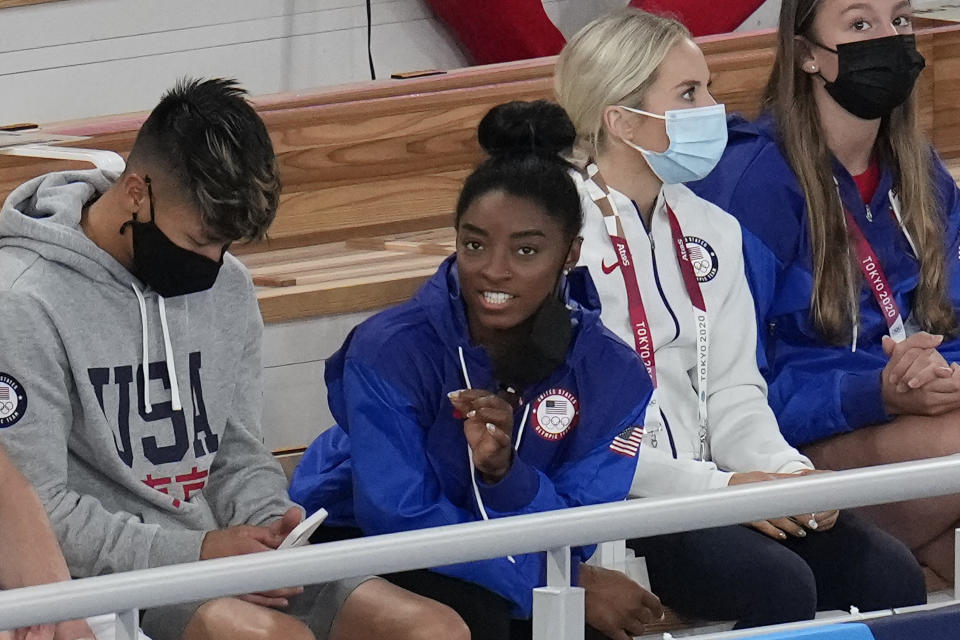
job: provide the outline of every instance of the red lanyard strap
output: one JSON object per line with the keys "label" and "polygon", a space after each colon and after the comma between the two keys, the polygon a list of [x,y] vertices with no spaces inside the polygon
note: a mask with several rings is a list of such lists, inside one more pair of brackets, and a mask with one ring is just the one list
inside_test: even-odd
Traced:
{"label": "red lanyard strap", "polygon": [[[646,368],[655,388],[657,387],[655,350],[632,255],[608,188],[595,165],[591,165],[593,176],[587,171],[584,179],[593,183],[599,191],[591,196],[603,215],[610,240],[616,253],[626,292],[631,325],[636,350]],[[671,206],[665,202],[675,252],[685,287],[694,309],[697,350],[698,416],[700,428],[700,458],[704,458],[707,420],[706,404],[708,373],[709,336],[709,321],[704,297],[687,249],[686,240],[677,217]]]}
{"label": "red lanyard strap", "polygon": [[879,261],[872,247],[848,209],[844,206],[844,213],[848,231],[857,260],[858,267],[865,278],[887,324],[890,337],[899,343],[906,338],[906,333],[903,318],[897,301]]}

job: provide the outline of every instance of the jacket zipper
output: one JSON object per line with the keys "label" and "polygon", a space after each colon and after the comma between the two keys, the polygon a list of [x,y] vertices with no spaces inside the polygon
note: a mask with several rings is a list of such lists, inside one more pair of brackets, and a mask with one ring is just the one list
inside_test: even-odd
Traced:
{"label": "jacket zipper", "polygon": [[776,321],[770,321],[767,326],[767,342],[765,350],[768,370],[772,371],[776,349],[776,329],[777,325]]}
{"label": "jacket zipper", "polygon": [[[635,202],[633,202],[635,208],[639,219],[650,243],[651,259],[656,286],[662,302],[673,320],[675,328],[675,333],[674,337],[670,342],[675,341],[679,336],[680,327],[678,319],[675,313],[665,295],[660,279],[655,250],[656,246],[654,238],[652,234],[652,228],[648,229],[642,218],[639,208]],[[673,435],[667,419],[662,409],[660,409],[660,414],[663,420],[665,429],[669,440],[673,457],[677,459],[677,452]]]}

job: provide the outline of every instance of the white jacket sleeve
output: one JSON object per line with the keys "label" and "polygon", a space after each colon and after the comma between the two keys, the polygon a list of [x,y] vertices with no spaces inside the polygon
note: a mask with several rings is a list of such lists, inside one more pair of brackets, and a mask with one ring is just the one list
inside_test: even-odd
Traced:
{"label": "white jacket sleeve", "polygon": [[[731,251],[727,254],[733,263],[722,274],[725,280],[719,309],[708,309],[710,324],[708,395],[707,406],[709,451],[713,460],[720,469],[735,472],[759,471],[789,473],[814,468],[810,461],[787,443],[780,431],[774,414],[767,401],[767,386],[758,369],[756,358],[757,340],[754,304],[745,273],[742,251]],[[739,225],[736,226],[736,248],[741,246]]]}
{"label": "white jacket sleeve", "polygon": [[701,461],[690,459],[673,459],[669,446],[651,447],[645,442],[640,449],[637,466],[630,491],[630,497],[653,497],[695,493],[726,486],[732,474],[718,469],[716,465],[709,461]]}

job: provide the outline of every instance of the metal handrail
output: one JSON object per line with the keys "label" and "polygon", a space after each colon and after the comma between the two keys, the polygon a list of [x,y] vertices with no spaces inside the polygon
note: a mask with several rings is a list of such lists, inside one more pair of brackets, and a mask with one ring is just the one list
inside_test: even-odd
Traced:
{"label": "metal handrail", "polygon": [[93,615],[254,592],[370,574],[385,573],[542,551],[569,545],[585,545],[600,541],[651,536],[840,508],[850,508],[960,492],[960,455],[724,488],[693,495],[635,500],[468,523],[292,549],[142,570],[0,592],[0,630]]}

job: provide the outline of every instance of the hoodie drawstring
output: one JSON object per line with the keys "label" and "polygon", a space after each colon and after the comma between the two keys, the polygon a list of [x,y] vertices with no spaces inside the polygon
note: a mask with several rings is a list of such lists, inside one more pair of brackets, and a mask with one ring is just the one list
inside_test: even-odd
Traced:
{"label": "hoodie drawstring", "polygon": [[[476,469],[472,449],[468,442],[467,447],[467,451],[470,470],[470,477],[476,503],[482,517],[485,521],[490,519],[486,511],[479,489],[476,479]],[[473,389],[466,366],[464,354],[462,346],[458,346],[458,352],[465,385],[467,389]],[[519,432],[522,436],[523,427],[529,411],[529,405],[524,413],[523,419],[520,426]],[[516,560],[511,554],[506,557],[511,563],[516,564]]]}
{"label": "hoodie drawstring", "polygon": [[524,428],[527,421],[529,415],[530,407],[529,403],[525,405],[524,411],[518,431],[516,441],[514,447],[515,452],[519,450],[520,445],[522,437],[524,432]]}
{"label": "hoodie drawstring", "polygon": [[181,411],[182,407],[177,376],[175,366],[175,362],[173,349],[168,327],[168,323],[165,310],[165,299],[159,295],[159,307],[161,326],[164,342],[165,352],[165,356],[172,397],[172,407],[174,411]]}
{"label": "hoodie drawstring", "polygon": [[[152,405],[150,399],[149,370],[149,334],[147,313],[145,299],[142,293],[135,284],[130,283],[137,297],[140,311],[142,332],[142,363],[141,372],[144,395],[145,414],[152,414]],[[162,334],[164,339],[165,357],[172,398],[172,408],[176,411],[182,411],[182,406],[175,366],[174,356],[165,309],[165,301],[162,296],[158,296]]]}
{"label": "hoodie drawstring", "polygon": [[150,387],[148,383],[148,369],[149,365],[148,350],[149,341],[148,324],[146,313],[146,308],[144,296],[135,284],[131,283],[138,300],[141,318],[142,336],[142,362],[141,373],[144,392],[144,398],[145,412],[149,415],[152,411],[152,405],[150,401]]}

